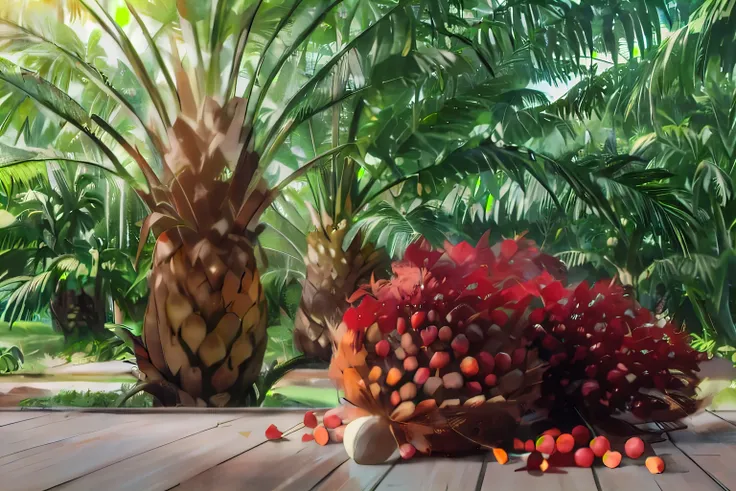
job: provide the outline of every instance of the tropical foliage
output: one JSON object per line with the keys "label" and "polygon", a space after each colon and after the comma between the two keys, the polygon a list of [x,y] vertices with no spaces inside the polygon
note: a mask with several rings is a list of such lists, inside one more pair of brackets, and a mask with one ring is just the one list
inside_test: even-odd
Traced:
{"label": "tropical foliage", "polygon": [[389,277],[389,264],[421,236],[438,248],[446,241],[477,240],[490,229],[493,241],[525,234],[567,264],[571,281],[613,275],[647,307],[689,329],[699,350],[728,354],[736,342],[736,294],[730,279],[736,275],[736,97],[733,1],[644,1],[316,0],[30,0],[0,8],[0,307],[5,321],[48,319],[67,338],[67,349],[93,349],[114,360],[136,355],[143,387],[162,404],[243,405],[260,404],[279,375],[312,361],[297,352],[329,361],[348,295],[373,277]]}

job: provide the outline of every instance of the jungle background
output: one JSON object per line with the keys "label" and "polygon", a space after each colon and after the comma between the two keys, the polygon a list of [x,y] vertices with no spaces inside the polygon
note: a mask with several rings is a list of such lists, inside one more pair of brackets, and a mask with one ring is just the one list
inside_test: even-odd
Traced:
{"label": "jungle background", "polygon": [[[420,236],[440,247],[445,240],[475,242],[489,229],[493,241],[524,234],[568,265],[570,282],[614,276],[629,287],[643,305],[688,330],[695,348],[736,361],[736,72],[736,0],[126,0],[21,0],[0,6],[0,405],[47,406],[151,406],[153,397],[133,391],[137,374],[134,339],[145,331],[149,299],[191,312],[170,294],[151,291],[150,272],[181,265],[155,259],[156,227],[210,222],[200,200],[221,202],[226,196],[215,182],[236,182],[246,170],[249,195],[259,197],[244,235],[253,246],[244,274],[259,280],[266,303],[256,309],[268,329],[264,361],[242,355],[241,368],[259,373],[254,404],[324,406],[337,402],[328,381],[292,368],[324,368],[329,327],[347,306],[345,299],[373,274],[387,276],[389,262]],[[170,348],[183,350],[192,364],[212,367],[197,335],[176,326]],[[242,145],[252,151],[248,165],[219,165],[220,148],[228,161],[233,139],[222,113],[236,121]],[[175,374],[184,363],[164,345],[165,365]],[[720,407],[736,404],[736,385],[715,398]],[[184,277],[205,274],[185,262]],[[171,173],[195,179],[190,189]]]}

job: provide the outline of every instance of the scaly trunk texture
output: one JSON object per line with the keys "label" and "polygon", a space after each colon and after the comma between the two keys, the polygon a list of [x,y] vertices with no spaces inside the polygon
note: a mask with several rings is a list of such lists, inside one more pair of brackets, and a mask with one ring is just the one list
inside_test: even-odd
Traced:
{"label": "scaly trunk texture", "polygon": [[305,259],[307,270],[299,309],[296,316],[294,332],[295,346],[306,355],[330,362],[333,350],[333,341],[337,341],[335,334],[345,311],[349,305],[346,300],[360,285],[370,280],[371,273],[384,259],[383,250],[375,250],[370,244],[361,248],[361,238],[359,234],[347,249],[343,250],[343,241],[348,229],[346,220],[342,220],[337,226],[320,227],[307,235],[308,252]]}
{"label": "scaly trunk texture", "polygon": [[[149,350],[151,364],[157,371],[143,370],[151,380],[164,380],[175,385],[179,404],[205,406],[244,405],[260,372],[267,342],[266,329],[266,303],[252,249],[245,239],[236,237],[224,240],[216,249],[205,237],[193,248],[167,240],[167,234],[162,234],[156,246],[156,258],[163,257],[154,264],[150,280],[151,295],[144,323],[144,341]],[[152,346],[161,348],[153,351]]]}
{"label": "scaly trunk texture", "polygon": [[[143,387],[164,405],[205,406],[234,406],[253,405],[257,399],[254,387],[261,370],[267,342],[266,302],[254,254],[254,239],[247,227],[264,201],[259,185],[251,182],[258,165],[258,154],[244,149],[241,137],[245,104],[242,99],[233,99],[223,108],[210,98],[198,110],[179,116],[170,133],[169,142],[170,148],[165,157],[168,170],[162,194],[171,206],[161,208],[147,219],[154,230],[159,227],[149,284],[151,293],[144,320],[142,339],[135,347],[139,369],[145,376]],[[224,178],[226,169],[234,170],[228,181]]]}

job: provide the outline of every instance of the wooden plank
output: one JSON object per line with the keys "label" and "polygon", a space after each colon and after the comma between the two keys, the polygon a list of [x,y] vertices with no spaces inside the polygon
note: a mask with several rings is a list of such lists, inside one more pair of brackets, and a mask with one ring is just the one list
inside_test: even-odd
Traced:
{"label": "wooden plank", "polygon": [[675,446],[684,453],[702,469],[720,484],[723,489],[736,489],[736,472],[734,464],[736,460],[736,427],[732,424],[711,413],[706,412],[684,420],[688,425],[687,429],[669,433],[670,439]]}
{"label": "wooden plank", "polygon": [[[652,444],[640,459],[634,460],[624,457],[621,466],[615,469],[609,469],[604,466],[595,466],[595,471],[601,491],[690,491],[694,489],[709,491],[722,491],[721,487],[681,451],[669,441],[660,441]],[[645,466],[645,458],[654,455],[660,456],[664,460],[666,468],[664,474],[652,475]],[[622,446],[614,446],[614,450],[618,450],[625,456]]]}
{"label": "wooden plank", "polygon": [[[515,489],[522,490],[567,491],[589,491],[597,489],[592,469],[574,468],[566,468],[554,473],[529,472],[525,470],[516,471],[526,465],[517,457],[512,456],[510,461],[505,465],[501,465],[494,461],[490,456],[480,491],[510,490]],[[637,487],[628,491],[639,491]]]}
{"label": "wooden plank", "polygon": [[[0,461],[4,457],[36,447],[64,440],[75,436],[100,430],[123,421],[122,416],[100,414],[88,415],[81,413],[72,414],[66,413],[54,413],[44,417],[28,420],[6,427],[0,428]],[[133,418],[128,415],[127,420]]]}
{"label": "wooden plank", "polygon": [[[38,448],[32,448],[26,452],[19,452],[0,462],[0,473],[5,479],[3,489],[9,491],[33,489],[46,489],[64,483],[132,456],[216,426],[221,422],[233,420],[233,415],[210,415],[186,416],[158,415],[107,415],[113,417],[104,421],[105,426],[99,427],[95,430]],[[97,414],[75,420],[86,422],[93,417],[99,418],[105,415]],[[125,481],[112,485],[116,489]]]}
{"label": "wooden plank", "polygon": [[420,457],[407,461],[399,461],[380,482],[375,491],[384,491],[390,489],[407,489],[427,491],[464,490],[472,490],[476,488],[483,466],[484,456],[478,455],[462,458]]}
{"label": "wooden plank", "polygon": [[301,439],[302,431],[297,431],[281,441],[268,441],[181,484],[175,490],[180,491],[193,490],[241,491],[247,489],[291,491],[302,491],[310,489],[318,483],[326,476],[348,459],[342,444],[332,444],[322,447],[313,442],[303,443]]}
{"label": "wooden plank", "polygon": [[736,411],[718,411],[713,413],[714,414],[718,417],[729,422],[730,423],[736,426]]}
{"label": "wooden plank", "polygon": [[11,425],[16,423],[28,420],[34,419],[45,416],[47,413],[40,411],[0,411],[0,427]]}
{"label": "wooden plank", "polygon": [[351,459],[342,464],[311,490],[314,491],[360,491],[373,489],[386,475],[394,464],[378,465],[359,465]]}
{"label": "wooden plank", "polygon": [[303,415],[290,412],[280,413],[271,414],[248,415],[144,452],[139,452],[128,458],[122,457],[119,461],[59,486],[54,489],[69,491],[73,490],[84,491],[95,489],[109,489],[139,491],[144,489],[149,491],[166,490],[260,444],[265,441],[265,430],[271,423],[282,429],[293,427],[302,421]]}
{"label": "wooden plank", "polygon": [[34,429],[50,425],[62,421],[66,422],[72,418],[79,417],[82,413],[68,414],[70,413],[42,413],[39,417],[22,420],[17,423],[0,427],[0,446],[14,435],[23,435]]}

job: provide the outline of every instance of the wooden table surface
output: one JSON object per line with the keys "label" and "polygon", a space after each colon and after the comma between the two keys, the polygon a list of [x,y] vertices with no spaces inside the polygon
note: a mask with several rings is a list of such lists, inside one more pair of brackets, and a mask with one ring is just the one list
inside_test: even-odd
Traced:
{"label": "wooden table surface", "polygon": [[[703,413],[686,421],[688,428],[666,434],[647,450],[664,458],[667,468],[662,475],[651,475],[641,462],[624,461],[621,467],[613,470],[601,466],[591,469],[565,468],[556,473],[537,475],[525,471],[516,472],[524,464],[514,459],[502,467],[486,454],[460,459],[438,458],[418,458],[411,461],[379,466],[360,466],[349,460],[342,445],[332,444],[325,447],[301,442],[303,410],[263,410],[211,411],[127,411],[123,412],[15,410],[0,411],[0,490],[146,491],[151,490],[294,490],[346,491],[359,490],[463,490],[480,491],[503,490],[577,491],[596,490],[645,491],[736,490],[736,412]],[[270,423],[289,433],[283,441],[266,441],[264,433]]]}

